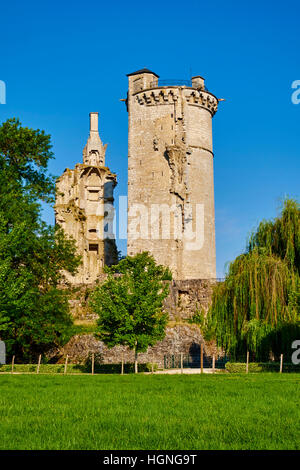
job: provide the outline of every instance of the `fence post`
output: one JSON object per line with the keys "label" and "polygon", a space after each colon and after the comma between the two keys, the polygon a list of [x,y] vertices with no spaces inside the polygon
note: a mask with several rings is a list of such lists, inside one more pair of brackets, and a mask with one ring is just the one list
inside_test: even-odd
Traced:
{"label": "fence post", "polygon": [[212,362],[212,372],[215,373],[215,355],[213,355]]}
{"label": "fence post", "polygon": [[38,364],[37,365],[37,369],[36,373],[39,374],[40,365],[41,361],[41,355],[39,355]]}
{"label": "fence post", "polygon": [[247,351],[246,367],[246,373],[250,372],[249,371],[249,351]]}
{"label": "fence post", "polygon": [[94,353],[92,353],[92,375],[94,375]]}
{"label": "fence post", "polygon": [[12,361],[12,368],[11,372],[13,375],[14,369],[14,365],[15,357],[13,354]]}
{"label": "fence post", "polygon": [[124,373],[124,353],[122,353],[121,368],[121,375],[125,374]]}
{"label": "fence post", "polygon": [[283,365],[283,354],[281,354],[280,357],[280,373],[282,373]]}
{"label": "fence post", "polygon": [[67,372],[67,368],[68,360],[68,355],[66,355],[65,365],[64,370],[64,376]]}
{"label": "fence post", "polygon": [[183,374],[183,353],[181,353],[181,374]]}
{"label": "fence post", "polygon": [[201,375],[203,372],[203,342],[201,342],[201,355],[200,359],[201,365],[200,363],[201,367]]}

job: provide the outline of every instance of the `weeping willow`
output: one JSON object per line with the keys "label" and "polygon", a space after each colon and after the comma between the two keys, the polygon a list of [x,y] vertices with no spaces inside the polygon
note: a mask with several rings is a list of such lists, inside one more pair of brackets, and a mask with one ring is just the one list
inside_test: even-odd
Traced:
{"label": "weeping willow", "polygon": [[246,252],[238,257],[230,265],[224,282],[218,284],[214,289],[211,308],[207,315],[205,327],[207,337],[216,339],[217,344],[223,348],[235,358],[244,357],[247,349],[256,360],[266,360],[271,356],[276,359],[282,353],[291,355],[291,344],[294,339],[300,339],[300,206],[296,201],[288,199],[283,202],[280,216],[273,221],[262,221],[257,230],[250,236]]}

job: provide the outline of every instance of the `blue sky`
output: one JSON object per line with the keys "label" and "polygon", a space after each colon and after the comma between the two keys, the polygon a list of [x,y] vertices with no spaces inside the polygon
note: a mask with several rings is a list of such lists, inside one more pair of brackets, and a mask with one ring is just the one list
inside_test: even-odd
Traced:
{"label": "blue sky", "polygon": [[[115,192],[116,197],[127,194],[127,115],[125,105],[118,99],[125,98],[127,90],[127,74],[144,67],[150,68],[163,79],[174,78],[186,79],[198,74],[205,77],[207,88],[217,96],[226,100],[220,104],[213,123],[214,145],[217,275],[223,277],[225,264],[235,258],[245,247],[246,238],[261,219],[276,216],[281,198],[287,195],[299,198],[300,143],[299,138],[300,106],[292,103],[292,82],[300,79],[299,54],[300,46],[299,23],[300,9],[299,2],[257,1],[156,1],[146,2],[55,1],[2,2],[0,9],[0,37],[1,43],[0,80],[5,81],[7,89],[6,105],[0,104],[0,122],[14,116],[19,117],[23,125],[43,129],[52,136],[55,159],[50,165],[50,172],[59,176],[66,167],[73,168],[82,158],[82,150],[88,137],[89,111],[100,111],[100,134],[103,142],[108,143],[107,162],[112,171],[117,172],[119,183]],[[53,210],[47,207],[43,212],[47,221],[53,223]],[[123,240],[118,242],[119,248],[125,253],[127,243]]]}

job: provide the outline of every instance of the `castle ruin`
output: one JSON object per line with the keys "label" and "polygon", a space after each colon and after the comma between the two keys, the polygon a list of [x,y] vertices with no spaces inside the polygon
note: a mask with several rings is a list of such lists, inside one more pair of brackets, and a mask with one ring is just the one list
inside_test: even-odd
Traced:
{"label": "castle ruin", "polygon": [[[199,327],[188,323],[198,309],[207,310],[211,301],[212,290],[216,276],[212,129],[212,118],[216,112],[219,100],[205,88],[203,77],[195,76],[189,81],[160,81],[158,75],[147,69],[128,74],[129,86],[126,102],[128,117],[128,256],[148,250],[158,263],[170,267],[173,275],[169,296],[166,300],[164,307],[174,324],[168,326],[166,338],[147,351],[142,357],[144,361],[152,361],[153,357],[162,366],[165,354],[187,353],[203,342]],[[79,319],[88,315],[88,287],[103,276],[103,267],[117,262],[117,252],[113,234],[107,232],[107,227],[112,226],[113,191],[116,184],[116,175],[105,166],[105,147],[101,142],[98,131],[98,113],[90,113],[90,134],[83,152],[83,163],[77,164],[74,170],[66,169],[58,180],[55,210],[57,223],[61,225],[67,234],[74,238],[83,262],[76,276],[66,276],[72,285],[80,285],[72,302],[72,314]],[[132,352],[122,346],[109,350],[91,335],[74,336],[63,352],[77,360],[83,360],[88,351],[101,352],[104,362],[116,362],[122,353],[126,361],[132,361]]]}
{"label": "castle ruin", "polygon": [[110,265],[117,262],[117,253],[115,241],[107,230],[112,225],[110,220],[113,216],[113,191],[117,183],[116,175],[110,172],[109,168],[105,166],[105,155],[107,145],[102,144],[98,130],[98,113],[93,111],[90,115],[90,132],[87,143],[83,150],[83,163],[76,164],[74,170],[66,169],[57,182],[57,191],[55,209],[56,223],[62,227],[67,235],[75,239],[78,253],[83,258],[77,274],[73,276],[66,274],[67,280],[72,284],[90,284],[99,278],[105,264]]}
{"label": "castle ruin", "polygon": [[[176,287],[176,297],[182,303],[189,303],[191,296],[198,299],[196,291],[203,291],[203,280],[215,282],[216,272],[214,197],[212,131],[212,118],[217,110],[219,100],[207,90],[202,77],[196,75],[189,81],[161,81],[158,75],[146,69],[128,74],[129,85],[126,102],[128,117],[128,256],[148,250],[158,263],[170,267]],[[106,232],[112,225],[113,190],[117,183],[116,177],[105,164],[106,145],[102,144],[98,131],[98,113],[90,113],[90,134],[83,152],[83,163],[78,163],[74,170],[66,169],[57,182],[57,195],[55,208],[56,222],[62,226],[66,233],[74,238],[83,262],[76,276],[66,276],[72,284],[91,284],[102,276],[104,266],[117,263],[117,251],[113,234]],[[205,305],[211,294],[208,288]]]}

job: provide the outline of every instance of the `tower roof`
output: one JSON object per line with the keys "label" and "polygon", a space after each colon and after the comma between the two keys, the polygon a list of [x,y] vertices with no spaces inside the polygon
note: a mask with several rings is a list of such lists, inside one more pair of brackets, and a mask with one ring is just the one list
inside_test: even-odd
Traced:
{"label": "tower roof", "polygon": [[128,74],[127,75],[128,77],[133,75],[142,74],[148,73],[154,75],[159,78],[159,76],[155,73],[146,68],[142,68],[144,69],[141,69],[135,72]]}

